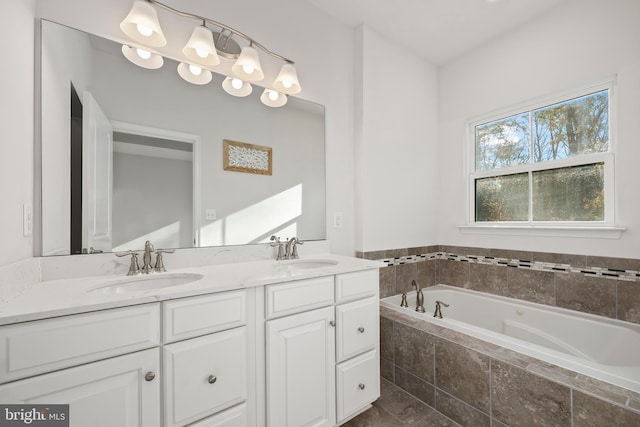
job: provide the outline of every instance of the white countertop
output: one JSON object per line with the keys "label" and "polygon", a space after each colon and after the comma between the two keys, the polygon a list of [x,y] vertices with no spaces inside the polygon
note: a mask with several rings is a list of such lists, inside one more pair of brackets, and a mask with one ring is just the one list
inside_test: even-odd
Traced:
{"label": "white countertop", "polygon": [[283,269],[282,265],[288,261],[265,260],[261,261],[241,262],[195,267],[172,269],[166,273],[151,273],[156,276],[185,273],[201,274],[202,278],[185,284],[158,289],[113,293],[90,292],[92,289],[119,282],[128,277],[124,275],[95,276],[42,281],[27,287],[8,298],[0,301],[0,325],[2,325],[127,306],[252,287],[376,268],[384,266],[381,262],[328,254],[300,258],[300,261],[309,260],[330,260],[337,264],[310,268],[291,270]]}

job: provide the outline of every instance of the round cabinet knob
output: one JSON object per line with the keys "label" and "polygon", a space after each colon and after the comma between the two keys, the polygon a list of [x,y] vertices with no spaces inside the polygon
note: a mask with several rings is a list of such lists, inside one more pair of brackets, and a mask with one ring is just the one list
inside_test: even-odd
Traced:
{"label": "round cabinet knob", "polygon": [[156,372],[149,371],[151,372],[147,372],[144,378],[145,378],[145,380],[149,382],[155,379],[156,374],[154,373]]}
{"label": "round cabinet knob", "polygon": [[217,377],[214,375],[209,375],[208,379],[208,383],[210,384],[214,384],[217,380]]}
{"label": "round cabinet knob", "polygon": [[331,327],[335,327],[336,326],[336,322],[334,321],[330,321],[329,323]]}
{"label": "round cabinet knob", "polygon": [[365,332],[365,328],[363,327],[358,327],[358,332],[363,333]]}
{"label": "round cabinet knob", "polygon": [[360,382],[359,386],[358,386],[360,390],[364,390],[365,388],[365,384],[361,383]]}

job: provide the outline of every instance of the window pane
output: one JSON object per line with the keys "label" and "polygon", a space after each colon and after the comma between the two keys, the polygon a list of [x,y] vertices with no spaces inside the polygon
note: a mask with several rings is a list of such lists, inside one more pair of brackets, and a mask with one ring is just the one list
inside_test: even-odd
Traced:
{"label": "window pane", "polygon": [[608,150],[609,133],[608,102],[608,90],[564,102],[533,111],[534,144],[534,158],[536,162],[560,159],[591,153],[604,152]]}
{"label": "window pane", "polygon": [[604,163],[592,164],[537,172],[533,172],[533,221],[604,221]]}
{"label": "window pane", "polygon": [[476,221],[528,221],[528,174],[518,174],[478,179],[475,182],[476,211],[475,216]]}
{"label": "window pane", "polygon": [[475,130],[476,162],[476,170],[490,170],[509,166],[530,163],[529,147],[530,143],[529,130],[529,113],[525,113],[477,126]]}

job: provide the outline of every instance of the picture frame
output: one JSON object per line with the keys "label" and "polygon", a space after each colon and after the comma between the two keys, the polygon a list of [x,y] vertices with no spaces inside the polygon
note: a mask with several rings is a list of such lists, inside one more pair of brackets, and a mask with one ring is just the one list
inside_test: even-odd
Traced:
{"label": "picture frame", "polygon": [[272,148],[253,144],[246,143],[224,139],[223,142],[223,166],[224,170],[266,175],[272,175]]}

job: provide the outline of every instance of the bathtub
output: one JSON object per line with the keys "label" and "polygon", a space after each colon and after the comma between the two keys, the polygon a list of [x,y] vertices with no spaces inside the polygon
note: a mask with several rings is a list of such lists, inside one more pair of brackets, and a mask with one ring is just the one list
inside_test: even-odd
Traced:
{"label": "bathtub", "polygon": [[[408,308],[400,307],[401,295],[381,299],[380,305],[495,344],[595,378],[640,393],[640,325],[560,308],[513,299],[445,285],[423,288],[425,313],[415,312],[416,294],[412,292],[407,294]],[[441,306],[443,319],[433,317],[436,300],[449,304],[449,307]]]}

